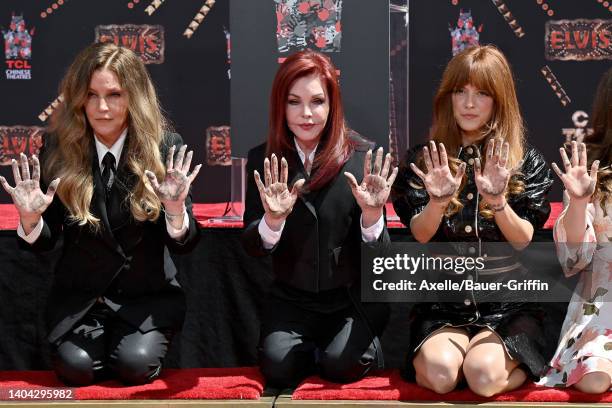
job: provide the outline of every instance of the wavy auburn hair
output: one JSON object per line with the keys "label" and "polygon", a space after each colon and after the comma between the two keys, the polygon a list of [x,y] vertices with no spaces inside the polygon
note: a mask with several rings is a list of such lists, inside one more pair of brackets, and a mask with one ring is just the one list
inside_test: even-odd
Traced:
{"label": "wavy auburn hair", "polygon": [[317,190],[324,186],[336,176],[353,151],[354,146],[348,138],[341,98],[341,94],[335,67],[327,56],[311,50],[304,50],[291,55],[281,64],[274,78],[270,97],[269,116],[269,130],[267,140],[267,155],[274,153],[279,157],[292,158],[296,150],[292,134],[287,124],[286,113],[289,91],[297,79],[317,74],[325,88],[330,108],[326,124],[322,132],[312,169],[313,176],[307,184],[308,190]]}
{"label": "wavy auburn hair", "polygon": [[93,72],[106,68],[115,74],[122,88],[128,93],[128,136],[122,152],[130,172],[136,176],[136,183],[127,197],[132,215],[137,221],[156,220],[161,212],[161,203],[144,176],[144,170],[149,169],[162,179],[165,169],[160,156],[160,150],[166,124],[153,84],[146,68],[138,56],[129,49],[110,43],[97,43],[89,46],[79,53],[68,69],[60,85],[60,93],[64,99],[52,116],[49,130],[49,145],[52,146],[43,164],[44,181],[48,183],[57,176],[61,178],[57,193],[69,211],[71,220],[81,225],[91,225],[95,230],[99,229],[100,220],[91,213],[90,206],[94,190],[92,170],[92,151],[95,147],[93,130],[86,116],[85,105]]}
{"label": "wavy auburn hair", "polygon": [[[453,173],[457,171],[460,161],[455,158],[459,155],[462,144],[461,130],[454,116],[452,101],[452,94],[468,84],[486,92],[494,101],[491,119],[481,130],[482,134],[481,146],[485,146],[490,138],[501,139],[510,143],[508,166],[513,169],[523,158],[525,149],[525,129],[519,106],[512,72],[509,64],[502,52],[492,45],[486,45],[467,48],[453,57],[447,65],[433,102],[433,125],[429,138],[445,145],[449,158],[449,165]],[[524,191],[524,184],[514,176],[509,182],[506,194],[517,194]],[[452,215],[462,209],[463,205],[455,196],[446,211],[446,215]],[[493,213],[481,201],[480,212],[487,218],[492,217]],[[419,167],[424,168],[422,156],[419,161]],[[482,155],[481,159],[483,166],[487,155]],[[464,188],[466,175],[458,192]]]}

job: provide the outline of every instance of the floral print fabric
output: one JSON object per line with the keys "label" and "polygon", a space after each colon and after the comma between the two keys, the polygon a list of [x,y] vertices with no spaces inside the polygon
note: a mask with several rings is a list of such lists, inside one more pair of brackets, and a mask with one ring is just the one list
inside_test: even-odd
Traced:
{"label": "floral print fabric", "polygon": [[608,372],[606,361],[612,361],[612,205],[607,205],[606,211],[597,203],[587,205],[587,226],[582,243],[578,245],[567,244],[566,233],[563,223],[565,211],[561,214],[554,227],[554,238],[557,245],[558,256],[566,277],[580,273],[580,278],[568,307],[561,333],[558,347],[550,364],[551,368],[539,383],[546,386],[569,387],[580,381],[585,374],[598,371]]}

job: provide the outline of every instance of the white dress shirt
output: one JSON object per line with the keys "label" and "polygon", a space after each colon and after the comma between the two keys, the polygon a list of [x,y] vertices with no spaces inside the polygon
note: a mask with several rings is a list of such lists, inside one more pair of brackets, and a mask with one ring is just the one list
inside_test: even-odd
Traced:
{"label": "white dress shirt", "polygon": [[[258,231],[261,237],[264,248],[269,249],[273,248],[279,241],[286,222],[283,222],[279,230],[280,231],[273,231],[265,221],[265,217],[262,217],[258,225]],[[362,218],[361,216],[360,221],[362,240],[365,242],[372,242],[378,239],[384,228],[384,219],[382,215],[375,224],[367,228],[364,227]],[[294,142],[301,161],[304,163],[306,156],[294,137]],[[308,156],[311,168],[313,162],[315,153],[318,146],[318,143]],[[309,174],[311,169],[305,169]]]}
{"label": "white dress shirt", "polygon": [[[98,137],[94,134],[95,145],[98,157],[98,162],[101,172],[103,172],[104,168],[102,161],[107,152],[110,152],[115,158],[115,163],[118,163],[124,146],[127,134],[127,127],[121,134],[115,143],[109,148],[99,141]],[[167,230],[170,237],[176,240],[181,240],[185,236],[188,229],[189,221],[187,213],[185,212],[183,220],[182,227],[179,229],[174,228],[170,223],[168,217],[165,217]],[[42,216],[35,228],[28,234],[26,234],[20,222],[17,231],[18,236],[30,244],[33,244],[39,237],[42,231],[44,224]]]}

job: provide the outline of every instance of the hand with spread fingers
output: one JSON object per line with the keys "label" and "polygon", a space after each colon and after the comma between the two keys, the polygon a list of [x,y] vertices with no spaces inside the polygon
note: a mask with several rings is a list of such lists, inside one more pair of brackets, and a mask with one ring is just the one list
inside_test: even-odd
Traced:
{"label": "hand with spread fingers", "polygon": [[383,147],[377,149],[373,170],[371,165],[372,157],[372,150],[367,151],[364,164],[363,180],[359,185],[353,174],[346,172],[344,174],[347,178],[353,194],[363,213],[374,210],[381,211],[387,201],[393,184],[398,172],[398,168],[394,167],[390,175],[391,160],[391,156],[388,152],[383,163]]}
{"label": "hand with spread fingers", "polygon": [[587,167],[587,158],[586,145],[583,143],[578,144],[576,141],[572,141],[571,146],[572,155],[570,161],[564,148],[560,148],[560,152],[566,173],[562,172],[555,162],[552,163],[552,167],[562,181],[567,192],[572,200],[589,200],[595,191],[597,180],[597,174],[600,162],[596,160],[592,163],[589,174]]}
{"label": "hand with spread fingers", "polygon": [[465,173],[466,164],[462,162],[458,168],[455,175],[452,174],[448,163],[448,158],[446,150],[443,144],[440,142],[437,148],[435,141],[429,141],[429,149],[426,145],[423,149],[423,157],[427,172],[426,174],[418,168],[414,163],[410,163],[410,167],[413,171],[423,182],[431,201],[444,204],[448,204],[459,188],[463,177]]}
{"label": "hand with spread fingers", "polygon": [[42,192],[40,186],[40,164],[36,155],[32,156],[32,177],[30,174],[28,160],[25,154],[21,153],[20,158],[21,172],[18,164],[16,160],[12,159],[12,169],[15,182],[15,187],[11,187],[5,178],[0,175],[0,182],[9,195],[10,194],[19,214],[22,225],[28,231],[27,224],[37,224],[41,215],[48,207],[52,202],[60,180],[59,178],[54,179],[49,185],[46,193]]}
{"label": "hand with spread fingers", "polygon": [[290,192],[287,185],[288,175],[288,162],[283,158],[281,158],[280,171],[277,156],[272,153],[271,160],[267,158],[264,161],[264,175],[265,185],[262,181],[260,175],[256,169],[254,172],[254,177],[265,212],[266,221],[268,225],[274,229],[278,229],[280,224],[284,221],[291,212],[297,200],[299,191],[305,182],[305,179],[300,179],[295,182]]}
{"label": "hand with spread fingers", "polygon": [[475,180],[477,188],[480,194],[493,210],[502,210],[506,204],[505,192],[509,181],[512,175],[519,171],[522,166],[522,161],[513,169],[508,169],[509,147],[509,143],[501,140],[496,140],[490,139],[487,144],[486,153],[486,161],[483,170],[481,163],[480,158],[475,158]]}
{"label": "hand with spread fingers", "polygon": [[188,145],[182,145],[178,153],[175,162],[174,157],[176,147],[172,146],[166,158],[166,173],[164,178],[160,184],[155,174],[148,170],[144,171],[158,197],[163,205],[167,215],[178,215],[182,216],[185,209],[185,200],[189,193],[190,186],[200,170],[202,164],[198,164],[188,176],[188,173],[192,162],[193,150],[185,154]]}

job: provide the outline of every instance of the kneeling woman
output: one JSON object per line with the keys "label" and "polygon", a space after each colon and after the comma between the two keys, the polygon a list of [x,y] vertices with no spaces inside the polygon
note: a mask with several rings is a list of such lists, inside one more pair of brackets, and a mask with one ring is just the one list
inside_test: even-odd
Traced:
{"label": "kneeling woman", "polygon": [[267,142],[251,150],[248,156],[248,181],[243,242],[248,253],[254,256],[272,255],[275,281],[263,312],[260,342],[260,366],[270,385],[278,387],[293,387],[305,377],[318,372],[331,381],[347,382],[359,379],[382,358],[378,337],[386,324],[388,312],[385,305],[363,304],[359,300],[360,243],[389,239],[384,223],[383,208],[398,170],[390,171],[390,155],[382,161],[382,148],[377,151],[373,170],[371,166],[371,152],[363,139],[349,133],[345,125],[336,70],[327,57],[313,51],[303,51],[290,56],[280,67],[273,82],[270,104],[270,127]]}
{"label": "kneeling woman", "polygon": [[554,230],[554,237],[557,244],[559,258],[567,277],[579,273],[580,279],[568,307],[556,353],[551,361],[551,369],[540,383],[550,386],[573,387],[588,393],[602,393],[609,390],[612,382],[612,274],[611,266],[612,252],[610,241],[612,202],[612,68],[604,74],[597,90],[593,108],[592,122],[594,132],[585,139],[586,145],[573,142],[571,160],[564,149],[560,149],[565,172],[561,171],[555,163],[553,167],[560,177],[566,190],[567,206],[556,222]]}
{"label": "kneeling woman", "polygon": [[[63,237],[62,253],[56,268],[48,306],[49,339],[53,347],[53,366],[59,378],[68,384],[85,385],[108,378],[117,378],[130,385],[149,382],[158,375],[172,336],[182,325],[185,309],[184,295],[175,277],[177,271],[169,252],[182,253],[189,251],[197,242],[199,231],[191,212],[190,187],[199,170],[199,165],[188,175],[193,152],[187,153],[179,135],[167,132],[154,88],[144,64],[131,50],[110,44],[94,44],[82,51],[69,68],[60,88],[64,100],[54,114],[40,159],[32,156],[33,170],[31,177],[27,158],[22,154],[20,166],[13,160],[13,170],[16,186],[12,187],[2,178],[2,185],[12,197],[20,216],[19,236],[21,245],[35,251],[51,250],[59,238]],[[45,194],[40,187],[41,177],[48,188]]]}
{"label": "kneeling woman", "polygon": [[[524,143],[524,131],[511,71],[503,54],[491,45],[468,49],[456,55],[447,65],[434,101],[434,120],[430,144],[409,150],[394,189],[394,206],[403,223],[410,226],[411,233],[419,242],[469,242],[472,256],[486,256],[480,249],[486,247],[485,242],[507,241],[519,247],[529,244],[535,229],[542,227],[551,209],[546,197],[552,182],[549,169],[540,153]],[[456,302],[417,304],[412,311],[411,338],[406,375],[420,385],[440,393],[451,392],[463,378],[473,391],[485,397],[521,386],[527,376],[540,377],[548,360],[542,354],[546,348],[540,310],[533,304],[516,299],[496,298],[503,301],[481,302],[474,292],[467,292],[464,299]],[[506,256],[493,268],[489,266],[479,274],[474,272],[473,281],[495,281],[526,272],[513,257]]]}

